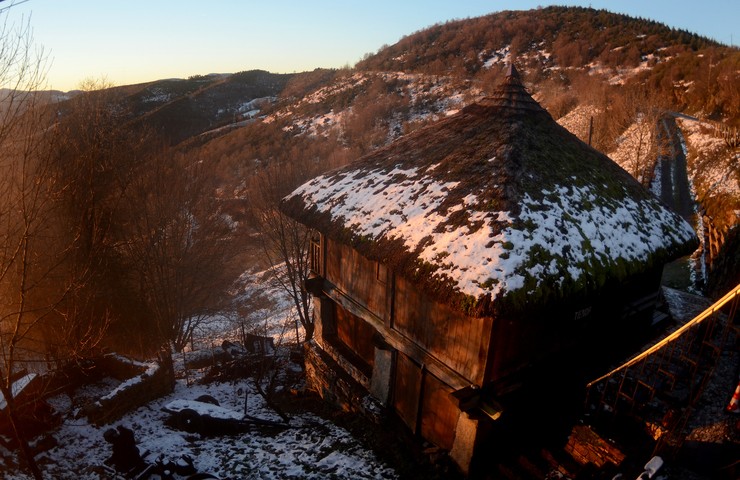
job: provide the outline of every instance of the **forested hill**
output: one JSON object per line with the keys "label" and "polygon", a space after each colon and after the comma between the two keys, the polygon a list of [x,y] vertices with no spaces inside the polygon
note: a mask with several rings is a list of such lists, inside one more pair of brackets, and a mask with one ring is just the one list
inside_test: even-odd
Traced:
{"label": "forested hill", "polygon": [[[586,141],[589,122],[593,123],[592,146],[606,153],[648,187],[656,167],[658,118],[667,112],[693,116],[691,139],[687,137],[689,165],[696,196],[702,198],[702,207],[726,231],[737,222],[740,200],[737,145],[723,142],[723,135],[740,127],[740,50],[691,33],[648,20],[586,8],[550,7],[527,11],[505,11],[481,17],[447,22],[424,29],[364,57],[354,68],[328,69],[285,75],[260,71],[198,76],[182,80],[166,80],[106,90],[117,114],[116,125],[141,127],[159,134],[182,155],[204,164],[223,197],[257,206],[267,195],[273,203],[306,179],[326,169],[346,164],[414,130],[452,114],[492,91],[501,81],[506,64],[514,61],[529,92],[558,122]],[[60,107],[61,117],[84,97],[79,95]]]}
{"label": "forested hill", "polygon": [[[391,127],[401,134],[409,121],[414,124],[432,118],[451,103],[469,103],[496,86],[506,62],[515,61],[529,89],[556,119],[579,105],[637,95],[649,99],[649,104],[740,127],[740,50],[697,35],[652,21],[588,8],[572,7],[550,7],[526,11],[505,11],[481,17],[446,22],[409,35],[364,57],[353,69],[334,70],[320,69],[311,72],[283,75],[251,70],[234,74],[196,76],[186,79],[170,79],[113,88],[113,99],[128,118],[163,132],[172,143],[179,143],[211,131],[207,138],[198,138],[196,145],[223,135],[249,120],[282,109],[281,118],[294,117],[294,134],[303,131],[308,116],[333,112],[333,116],[322,118],[325,128],[341,118],[345,147],[359,146],[362,153],[394,137],[371,132],[354,131]],[[608,150],[612,127],[603,128],[595,146]],[[363,116],[359,126],[353,120]]]}
{"label": "forested hill", "polygon": [[357,70],[417,72],[438,75],[451,75],[483,80],[491,65],[508,55],[527,69],[529,83],[542,84],[554,82],[566,85],[584,72],[611,83],[640,82],[677,110],[688,110],[737,124],[740,111],[739,78],[740,52],[707,38],[653,21],[589,8],[571,7],[549,7],[527,11],[506,11],[471,19],[452,21],[414,33],[366,58],[357,64]]}
{"label": "forested hill", "polygon": [[168,143],[176,144],[215,128],[253,118],[264,104],[274,101],[282,92],[292,74],[275,74],[258,69],[230,74],[195,75],[186,79],[165,79],[133,85],[117,86],[100,85],[94,82],[87,82],[82,91],[70,92],[58,108],[61,118],[70,112],[84,108],[89,101],[84,94],[89,93],[113,107],[124,126],[138,126],[157,132],[165,138]]}
{"label": "forested hill", "polygon": [[[725,126],[740,126],[740,50],[652,21],[587,8],[552,7],[528,11],[507,11],[470,19],[452,21],[414,33],[367,56],[352,69],[330,70],[319,69],[286,77],[285,88],[268,102],[261,104],[255,122],[245,125],[234,122],[227,128],[214,129],[184,144],[239,171],[257,159],[262,167],[269,164],[311,165],[311,171],[346,162],[384,145],[403,134],[456,111],[495,88],[502,77],[507,62],[514,61],[523,77],[527,88],[551,115],[584,139],[581,125],[570,117],[594,117],[593,146],[610,154],[620,147],[620,137],[636,123],[661,111],[681,112]],[[631,172],[648,182],[643,161]]]}
{"label": "forested hill", "polygon": [[396,44],[381,49],[377,54],[368,56],[358,64],[358,68],[382,70],[407,70],[429,71],[429,67],[441,69],[458,69],[469,74],[477,73],[483,66],[479,55],[509,47],[516,56],[545,49],[552,53],[556,63],[562,67],[581,67],[594,61],[599,61],[610,67],[620,67],[631,62],[634,66],[641,61],[641,55],[670,47],[673,53],[710,47],[720,47],[720,43],[683,30],[676,30],[658,22],[600,10],[576,7],[548,7],[529,11],[505,11],[481,17],[438,24],[405,37]]}
{"label": "forested hill", "polygon": [[[740,51],[704,37],[650,20],[581,7],[548,7],[526,11],[505,11],[475,18],[445,22],[411,34],[373,54],[369,53],[352,69],[338,70],[318,69],[312,72],[282,75],[261,71],[250,71],[220,75],[200,75],[185,79],[168,79],[114,88],[116,99],[128,114],[163,131],[176,143],[223,125],[246,119],[265,109],[267,101],[298,104],[313,92],[328,88],[342,91],[338,106],[332,94],[322,97],[335,111],[352,106],[362,90],[341,87],[350,74],[399,73],[436,77],[444,84],[477,88],[464,101],[495,86],[504,63],[513,60],[524,75],[528,87],[557,118],[597,90],[610,86],[640,86],[651,98],[652,103],[740,127]],[[372,93],[382,96],[395,94],[393,80],[388,87]]]}

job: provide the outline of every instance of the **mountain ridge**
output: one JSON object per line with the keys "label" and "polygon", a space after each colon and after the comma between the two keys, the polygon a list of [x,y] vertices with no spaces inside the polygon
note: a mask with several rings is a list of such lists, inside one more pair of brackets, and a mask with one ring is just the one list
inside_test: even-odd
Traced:
{"label": "mountain ridge", "polygon": [[[514,61],[529,92],[550,114],[583,140],[615,158],[646,186],[650,183],[658,153],[655,130],[660,112],[679,112],[695,116],[706,123],[696,128],[711,136],[712,124],[731,129],[740,127],[740,49],[650,20],[581,7],[549,7],[525,11],[506,11],[431,26],[367,55],[352,68],[323,69],[293,74],[275,74],[257,70],[232,74],[197,76],[182,80],[161,80],[133,86],[115,87],[130,124],[147,127],[164,134],[170,144],[211,164],[227,195],[246,199],[260,171],[292,172],[279,188],[284,195],[303,180],[326,169],[343,165],[433,121],[443,118],[486,96],[500,83],[506,65]],[[709,176],[702,181],[702,171],[719,170],[726,181],[738,183],[736,148],[728,144],[704,158],[692,152],[698,196],[711,216],[718,218],[740,208],[739,194],[718,197]],[[626,139],[637,134],[638,141],[631,145]],[[618,159],[626,155],[634,157],[627,161]]]}

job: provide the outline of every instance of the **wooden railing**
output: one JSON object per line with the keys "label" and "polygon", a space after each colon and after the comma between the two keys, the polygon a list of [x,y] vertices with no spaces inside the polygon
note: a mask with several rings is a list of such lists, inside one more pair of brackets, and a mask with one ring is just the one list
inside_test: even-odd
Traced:
{"label": "wooden railing", "polygon": [[657,441],[656,452],[666,454],[679,447],[683,440],[683,431],[697,402],[711,379],[722,353],[738,333],[734,321],[740,302],[740,284],[700,314],[646,350],[604,375],[587,384],[587,407],[593,412],[613,414],[626,414],[640,419],[652,432]]}

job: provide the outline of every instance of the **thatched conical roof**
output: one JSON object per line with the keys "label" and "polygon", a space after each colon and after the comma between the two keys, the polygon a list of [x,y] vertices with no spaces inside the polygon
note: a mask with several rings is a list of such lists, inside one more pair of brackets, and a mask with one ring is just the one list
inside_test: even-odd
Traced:
{"label": "thatched conical roof", "polygon": [[691,252],[697,241],[691,226],[671,211],[615,163],[565,130],[528,94],[513,66],[494,94],[448,118],[409,134],[341,169],[326,173],[302,185],[282,201],[282,211],[331,238],[348,244],[369,258],[386,264],[397,273],[414,280],[431,295],[475,315],[490,315],[498,305],[541,304],[556,298],[590,294],[611,280],[622,280],[657,262],[664,262]]}

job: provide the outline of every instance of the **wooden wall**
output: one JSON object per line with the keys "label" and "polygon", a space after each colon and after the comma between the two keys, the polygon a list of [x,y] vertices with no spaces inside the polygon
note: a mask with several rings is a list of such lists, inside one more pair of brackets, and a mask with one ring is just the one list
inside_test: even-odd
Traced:
{"label": "wooden wall", "polygon": [[373,327],[366,322],[342,308],[341,306],[335,305],[334,317],[336,324],[336,334],[339,340],[351,350],[364,365],[358,365],[362,370],[371,372],[374,363],[375,349],[373,342],[373,338],[375,331]]}
{"label": "wooden wall", "polygon": [[[425,351],[466,379],[467,383],[481,384],[483,380],[491,330],[492,319],[468,317],[455,310],[434,301],[420,291],[417,286],[387,270],[384,265],[366,258],[353,249],[340,243],[324,238],[325,278],[354,301],[383,322],[385,327],[399,333],[419,352]],[[425,363],[425,359],[411,353],[409,349],[406,353],[420,363]]]}
{"label": "wooden wall", "polygon": [[434,301],[420,291],[418,287],[401,277],[395,277],[395,284],[393,328],[409,338],[473,383],[482,385],[492,324],[492,318],[472,318]]}
{"label": "wooden wall", "polygon": [[396,357],[395,380],[393,398],[393,405],[396,411],[404,422],[409,426],[412,431],[417,432],[418,411],[422,384],[422,375],[421,366],[405,355],[399,352]]}
{"label": "wooden wall", "polygon": [[421,411],[421,417],[420,434],[438,446],[447,450],[451,450],[454,442],[456,426],[460,412],[450,396],[452,389],[426,371],[423,377]]}
{"label": "wooden wall", "polygon": [[379,268],[379,263],[367,259],[351,248],[343,244],[325,238],[326,247],[324,251],[326,256],[325,265],[325,278],[343,291],[351,295],[353,299],[378,317],[387,321],[390,314],[388,310],[389,284],[388,273],[385,268]]}
{"label": "wooden wall", "polygon": [[532,317],[498,319],[495,323],[491,339],[490,356],[487,363],[488,367],[483,384],[491,382],[500,382],[508,377],[515,377],[510,379],[512,386],[522,379],[516,378],[518,374],[530,368],[545,358],[565,347],[564,343],[570,339],[568,335],[563,336],[562,327],[556,319],[557,315],[553,311],[552,315],[543,315]]}
{"label": "wooden wall", "polygon": [[456,426],[460,411],[453,402],[450,393],[454,390],[437,378],[412,359],[401,353],[397,353],[393,405],[400,417],[409,427],[413,431],[442,448],[450,450],[454,441]]}
{"label": "wooden wall", "polygon": [[442,448],[452,450],[460,411],[450,395],[455,389],[472,384],[483,384],[492,323],[490,318],[472,318],[432,300],[413,284],[387,270],[384,265],[366,258],[348,246],[322,238],[323,272],[328,288],[325,293],[336,302],[332,310],[327,348],[340,354],[360,371],[372,370],[376,345],[374,337],[394,352],[391,367],[389,404],[412,431]]}
{"label": "wooden wall", "polygon": [[484,383],[497,382],[508,377],[515,383],[526,377],[517,378],[522,372],[553,371],[558,368],[568,369],[574,366],[597,371],[601,368],[606,369],[612,361],[611,352],[619,348],[625,341],[638,336],[649,327],[660,287],[661,266],[634,275],[621,282],[609,283],[599,291],[580,299],[554,302],[544,309],[533,312],[518,312],[506,318],[498,318],[494,323],[488,365]]}

